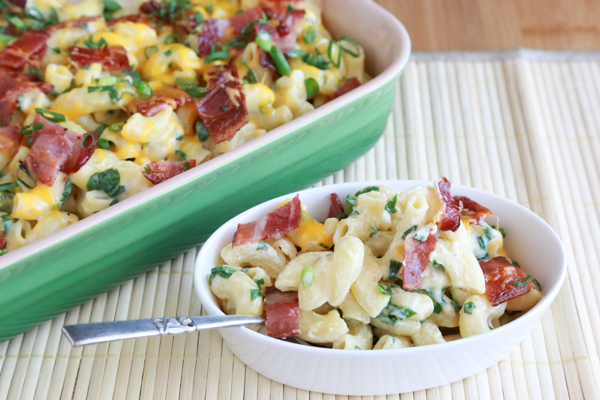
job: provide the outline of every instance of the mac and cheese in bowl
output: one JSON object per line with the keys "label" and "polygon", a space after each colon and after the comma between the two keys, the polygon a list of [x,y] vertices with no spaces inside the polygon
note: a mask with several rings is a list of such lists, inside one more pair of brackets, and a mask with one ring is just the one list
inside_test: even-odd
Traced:
{"label": "mac and cheese in bowl", "polygon": [[153,0],[142,3],[86,0],[73,4],[65,0],[4,0],[0,17],[0,213],[0,251],[5,254],[107,208],[161,182],[235,148],[354,89],[368,78],[364,71],[364,50],[349,37],[334,40],[322,23],[320,10],[314,0],[291,1],[257,0]]}
{"label": "mac and cheese in bowl", "polygon": [[329,216],[323,223],[315,220],[297,196],[287,200],[276,210],[257,221],[239,225],[231,243],[221,250],[222,265],[214,266],[208,278],[210,288],[225,314],[265,315],[264,333],[279,338],[295,336],[314,344],[348,350],[391,349],[434,344],[485,333],[511,321],[535,306],[542,296],[540,284],[506,254],[503,245],[504,231],[497,222],[491,225],[486,222],[492,220],[493,212],[465,196],[450,196],[450,182],[443,178],[432,187],[421,185],[400,193],[386,186],[369,186],[342,200],[332,193]]}

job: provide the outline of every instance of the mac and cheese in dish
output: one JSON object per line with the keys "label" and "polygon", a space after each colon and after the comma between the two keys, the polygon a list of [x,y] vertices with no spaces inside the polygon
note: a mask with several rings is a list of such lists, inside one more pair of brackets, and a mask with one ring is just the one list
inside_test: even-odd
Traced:
{"label": "mac and cheese in dish", "polygon": [[105,0],[0,0],[0,217],[0,252],[6,253],[45,236],[237,147],[354,89],[368,78],[364,71],[364,50],[348,36],[335,41],[322,23],[320,10],[315,0],[151,0],[146,2]]}
{"label": "mac and cheese in dish", "polygon": [[430,187],[423,185],[399,193],[389,187],[370,186],[346,197],[344,204],[336,194],[332,194],[329,216],[323,223],[315,220],[297,196],[258,221],[239,225],[232,242],[220,251],[223,264],[212,269],[209,279],[210,287],[226,314],[266,315],[266,334],[277,337],[297,336],[308,342],[338,349],[352,350],[389,349],[428,345],[485,333],[506,323],[532,308],[542,297],[540,284],[507,255],[503,246],[504,231],[498,224],[490,225],[491,211],[467,197],[450,196],[450,182],[444,178]]}

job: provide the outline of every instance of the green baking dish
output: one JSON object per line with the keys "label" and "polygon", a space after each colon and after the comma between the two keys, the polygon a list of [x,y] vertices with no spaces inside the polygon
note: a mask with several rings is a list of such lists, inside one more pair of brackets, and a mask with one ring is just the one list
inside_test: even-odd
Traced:
{"label": "green baking dish", "polygon": [[370,0],[322,0],[324,22],[335,37],[346,35],[353,37],[366,51],[367,71],[376,77],[363,86],[222,156],[218,157],[49,236],[12,252],[0,258],[0,342],[5,340],[92,298],[202,242],[223,223],[250,207],[283,194],[302,189],[343,168],[368,151],[382,134],[394,100],[397,80],[408,60],[410,52],[410,38],[401,23],[385,10]]}

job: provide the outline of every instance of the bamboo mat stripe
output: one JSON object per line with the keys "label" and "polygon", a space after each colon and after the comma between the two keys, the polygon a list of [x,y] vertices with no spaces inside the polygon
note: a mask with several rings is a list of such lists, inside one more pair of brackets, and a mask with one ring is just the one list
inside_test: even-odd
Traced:
{"label": "bamboo mat stripe", "polygon": [[[317,185],[376,179],[434,179],[445,175],[455,183],[475,186],[513,199],[542,216],[559,233],[568,252],[568,277],[559,296],[528,337],[510,355],[486,371],[459,382],[419,392],[373,397],[377,399],[428,400],[451,399],[598,399],[600,392],[600,77],[600,53],[552,53],[521,50],[491,53],[416,53],[398,84],[398,97],[382,138],[367,155]],[[244,366],[223,343],[217,331],[105,344],[72,349],[59,330],[64,324],[198,314],[204,313],[191,284],[196,248],[141,276],[8,342],[0,343],[0,399],[123,399],[286,399],[359,399],[354,396],[336,396],[302,391],[273,382]]]}

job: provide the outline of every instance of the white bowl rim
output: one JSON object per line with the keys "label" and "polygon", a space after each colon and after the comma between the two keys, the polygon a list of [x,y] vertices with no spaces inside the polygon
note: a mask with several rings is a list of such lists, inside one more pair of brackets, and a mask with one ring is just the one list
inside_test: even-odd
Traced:
{"label": "white bowl rim", "polygon": [[[243,327],[231,327],[222,329],[233,330],[240,334],[248,336],[250,340],[267,341],[265,344],[284,346],[290,350],[297,350],[301,349],[325,355],[358,354],[362,357],[378,357],[378,355],[390,353],[412,355],[436,349],[442,350],[492,338],[492,335],[501,335],[508,330],[516,329],[521,325],[527,325],[528,320],[541,317],[541,312],[548,308],[562,287],[567,273],[567,262],[564,246],[558,235],[546,221],[532,211],[505,197],[474,187],[452,184],[452,190],[466,189],[482,195],[494,197],[512,207],[520,209],[542,225],[559,247],[561,259],[555,264],[561,268],[560,274],[556,282],[549,291],[544,291],[542,299],[531,309],[518,318],[504,325],[482,334],[434,345],[372,351],[348,352],[330,348],[303,346],[268,336]],[[203,245],[196,259],[193,274],[195,290],[200,299],[203,308],[207,310],[209,315],[226,315],[215,302],[208,286],[201,286],[201,281],[206,279],[206,275],[201,274],[199,264],[208,252],[214,254],[211,248],[211,243],[218,240],[225,230],[229,228],[231,224],[243,221],[250,215],[261,209],[266,209],[270,208],[270,212],[285,199],[294,197],[298,193],[301,199],[304,193],[308,195],[320,192],[333,193],[345,192],[347,187],[388,186],[395,182],[410,182],[415,186],[423,184],[430,185],[432,181],[416,180],[369,180],[340,183],[322,186],[294,192],[272,199],[251,208],[231,219],[214,232]],[[205,294],[205,287],[209,289]]]}
{"label": "white bowl rim", "polygon": [[399,20],[382,7],[370,0],[350,0],[359,3],[363,7],[376,14],[390,26],[396,29],[389,34],[396,36],[399,50],[391,64],[387,68],[368,82],[346,94],[306,114],[270,131],[238,148],[219,156],[153,187],[149,188],[102,211],[90,216],[36,241],[6,254],[0,258],[0,270],[20,260],[28,257],[79,234],[107,219],[113,218],[128,210],[142,205],[147,202],[166,194],[170,191],[232,161],[237,158],[255,151],[267,144],[274,142],[316,119],[320,118],[382,87],[396,75],[400,73],[408,62],[411,50],[411,42],[407,30]]}

